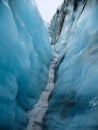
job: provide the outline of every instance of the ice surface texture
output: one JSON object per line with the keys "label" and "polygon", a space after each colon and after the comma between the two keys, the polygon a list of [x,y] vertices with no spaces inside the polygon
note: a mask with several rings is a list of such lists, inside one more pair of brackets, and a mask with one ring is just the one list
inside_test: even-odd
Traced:
{"label": "ice surface texture", "polygon": [[48,77],[48,71],[50,63],[52,60],[52,51],[48,38],[48,34],[46,29],[40,16],[35,3],[33,0],[0,0],[0,130],[23,130],[27,124],[28,120],[27,114],[26,111],[32,109],[34,105],[38,100],[41,93],[45,88],[47,83]]}
{"label": "ice surface texture", "polygon": [[[49,103],[49,107],[45,117],[44,118],[44,125],[43,130],[98,130],[98,0],[87,0],[79,1],[77,5],[77,8],[74,9],[74,0],[69,1],[65,0],[67,1],[63,4],[66,14],[60,35],[58,41],[56,45],[56,49],[59,54],[59,58],[57,68],[56,76],[55,81],[55,85],[54,90],[50,98]],[[53,22],[56,22],[55,18]],[[58,19],[60,19],[59,16]],[[54,33],[56,33],[55,30]]]}

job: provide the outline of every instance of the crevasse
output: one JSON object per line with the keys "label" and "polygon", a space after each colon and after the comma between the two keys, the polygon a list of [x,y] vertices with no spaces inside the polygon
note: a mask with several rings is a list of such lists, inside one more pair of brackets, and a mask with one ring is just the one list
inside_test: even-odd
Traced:
{"label": "crevasse", "polygon": [[98,59],[98,0],[64,0],[64,3],[58,9],[51,22],[50,29],[52,44],[55,44],[55,50],[57,54],[53,57],[53,52],[49,40],[47,30],[44,25],[43,21],[40,16],[35,3],[34,0],[1,0],[0,3],[0,130],[43,130],[98,130]]}
{"label": "crevasse", "polygon": [[29,113],[28,111],[29,121],[29,122],[27,126],[26,130],[42,130],[43,128],[43,120],[44,116],[47,111],[48,107],[48,103],[49,97],[50,96],[52,91],[53,91],[54,87],[55,72],[56,64],[58,59],[58,55],[55,51],[55,49],[53,50],[54,52],[54,57],[53,61],[52,61],[50,66],[49,69],[49,76],[46,88],[45,89],[41,94],[38,103],[37,101],[37,105],[36,103],[34,107]]}

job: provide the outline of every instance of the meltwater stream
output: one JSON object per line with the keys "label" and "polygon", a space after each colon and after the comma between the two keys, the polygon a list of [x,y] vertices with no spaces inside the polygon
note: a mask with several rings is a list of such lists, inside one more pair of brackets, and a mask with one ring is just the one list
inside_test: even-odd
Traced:
{"label": "meltwater stream", "polygon": [[42,130],[42,120],[48,108],[48,100],[49,96],[51,93],[54,87],[54,83],[55,71],[56,64],[58,59],[58,55],[55,51],[55,49],[53,49],[54,53],[54,59],[51,63],[49,70],[49,77],[47,85],[45,90],[44,90],[40,96],[39,100],[38,102],[30,112],[28,112],[29,120],[29,122],[27,128],[24,130]]}

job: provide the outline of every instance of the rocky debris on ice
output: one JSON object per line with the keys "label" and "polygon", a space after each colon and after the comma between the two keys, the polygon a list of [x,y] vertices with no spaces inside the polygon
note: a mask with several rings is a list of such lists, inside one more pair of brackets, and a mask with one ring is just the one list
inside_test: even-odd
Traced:
{"label": "rocky debris on ice", "polygon": [[[42,130],[42,120],[48,108],[48,100],[49,96],[51,93],[54,87],[54,83],[55,71],[55,67],[57,62],[58,56],[58,55],[55,51],[55,49],[54,51],[54,59],[51,64],[49,70],[49,77],[48,82],[46,88],[42,93],[40,96],[38,103],[34,106],[34,107],[28,114],[29,118],[29,122],[27,128],[24,130]],[[54,49],[54,47],[52,48]]]}

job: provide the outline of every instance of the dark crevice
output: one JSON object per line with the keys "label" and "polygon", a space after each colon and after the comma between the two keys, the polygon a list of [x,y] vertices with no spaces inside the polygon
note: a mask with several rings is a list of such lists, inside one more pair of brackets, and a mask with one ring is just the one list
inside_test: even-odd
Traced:
{"label": "dark crevice", "polygon": [[77,0],[74,0],[74,10],[75,12],[78,6],[78,4]]}

